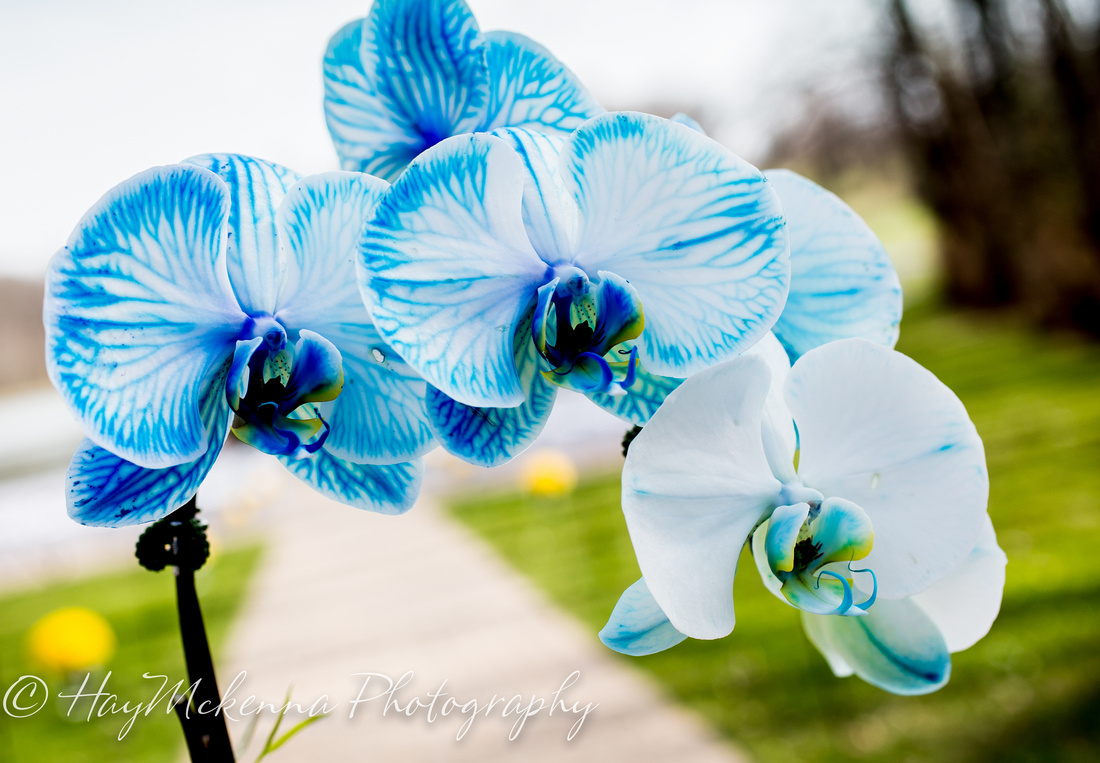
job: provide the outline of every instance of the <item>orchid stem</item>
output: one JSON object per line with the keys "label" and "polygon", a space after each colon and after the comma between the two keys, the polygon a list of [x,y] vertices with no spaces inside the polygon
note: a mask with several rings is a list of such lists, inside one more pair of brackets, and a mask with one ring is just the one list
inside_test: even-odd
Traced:
{"label": "orchid stem", "polygon": [[189,695],[175,697],[175,708],[183,730],[191,760],[195,763],[233,763],[234,757],[224,715],[220,711],[221,699],[193,575],[205,562],[209,554],[204,525],[197,520],[196,500],[193,496],[188,502],[171,514],[150,526],[139,539],[136,554],[141,565],[155,572],[169,566],[174,568],[180,631],[189,682],[193,688]]}

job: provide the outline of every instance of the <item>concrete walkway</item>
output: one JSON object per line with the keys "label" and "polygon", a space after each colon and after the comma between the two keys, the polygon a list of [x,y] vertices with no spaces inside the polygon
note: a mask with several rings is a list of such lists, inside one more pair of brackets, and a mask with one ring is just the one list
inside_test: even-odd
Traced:
{"label": "concrete walkway", "polygon": [[[571,620],[494,555],[491,549],[439,510],[429,493],[405,516],[395,518],[360,512],[329,502],[290,478],[274,513],[268,548],[219,671],[223,694],[240,670],[248,674],[232,693],[239,708],[250,695],[281,706],[290,684],[295,702],[321,713],[323,703],[332,711],[276,752],[276,761],[479,761],[596,761],[711,762],[744,760],[691,714],[667,701],[650,681],[600,645],[594,633]],[[264,714],[243,760],[252,760],[274,717]],[[248,715],[230,725],[235,739],[242,738]],[[284,730],[304,717],[293,709],[284,720]],[[411,671],[409,683],[401,687],[402,676]],[[456,740],[468,720],[467,733]]]}

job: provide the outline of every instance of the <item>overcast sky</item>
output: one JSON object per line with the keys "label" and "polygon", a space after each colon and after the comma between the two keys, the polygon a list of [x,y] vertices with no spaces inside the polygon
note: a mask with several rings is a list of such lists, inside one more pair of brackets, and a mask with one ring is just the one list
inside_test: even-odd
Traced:
{"label": "overcast sky", "polygon": [[[308,174],[338,166],[323,122],[320,62],[328,37],[346,21],[366,14],[367,0],[190,0],[170,3],[151,0],[0,0],[0,275],[40,277],[51,254],[64,243],[80,216],[110,187],[141,170],[203,152],[233,151],[264,157]],[[482,28],[519,31],[540,41],[579,75],[602,103],[613,108],[689,108],[697,112],[715,137],[750,160],[760,160],[772,130],[795,112],[801,84],[810,79],[833,78],[841,90],[875,25],[866,0],[468,0]]]}

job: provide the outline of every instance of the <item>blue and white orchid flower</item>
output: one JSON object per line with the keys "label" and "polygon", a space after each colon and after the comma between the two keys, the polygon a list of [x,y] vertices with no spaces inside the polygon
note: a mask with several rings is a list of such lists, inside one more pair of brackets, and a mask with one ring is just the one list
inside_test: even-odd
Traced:
{"label": "blue and white orchid flower", "polygon": [[331,39],[324,59],[325,115],[343,169],[365,171],[392,181],[423,150],[450,136],[472,132],[486,132],[501,127],[519,127],[565,136],[587,119],[603,111],[574,75],[544,48],[523,35],[500,31],[483,33],[463,0],[377,0],[367,17],[347,24]]}
{"label": "blue and white orchid flower", "polygon": [[689,637],[714,639],[734,629],[733,582],[741,547],[751,538],[755,562],[769,590],[804,613],[807,630],[838,672],[855,672],[872,683],[901,694],[934,691],[948,679],[950,651],[967,646],[987,631],[999,606],[1004,564],[986,513],[988,480],[981,442],[960,401],[930,373],[902,355],[863,338],[832,342],[805,353],[789,370],[783,351],[762,350],[696,374],[673,392],[631,445],[623,474],[623,509],[643,578],[625,593],[600,637],[612,648],[635,655],[659,651]]}
{"label": "blue and white orchid flower", "polygon": [[789,267],[786,232],[777,199],[763,175],[719,145],[685,126],[644,114],[613,113],[591,119],[565,140],[517,128],[451,138],[422,153],[383,197],[362,236],[362,295],[382,335],[430,384],[428,407],[432,430],[449,450],[474,463],[494,466],[528,447],[548,418],[557,385],[592,395],[631,395],[643,374],[682,377],[737,355],[760,340],[777,319],[787,293]]}
{"label": "blue and white orchid flower", "polygon": [[[793,171],[778,169],[763,172],[780,199],[789,238],[791,275],[789,292],[781,314],[765,341],[777,341],[785,348],[791,361],[813,348],[838,339],[861,337],[893,349],[897,341],[902,311],[902,291],[896,271],[882,243],[861,218],[837,196]],[[662,376],[640,371],[630,396],[592,394],[592,401],[631,424],[644,425],[682,379]],[[673,118],[699,130],[691,118],[681,115]]]}
{"label": "blue and white orchid flower", "polygon": [[292,473],[327,496],[358,507],[395,514],[408,508],[416,497],[423,472],[418,457],[434,445],[423,411],[424,383],[380,340],[358,295],[353,262],[360,226],[388,184],[360,173],[329,173],[301,178],[286,168],[240,155],[207,155],[142,172],[109,191],[81,220],[67,244],[51,261],[44,312],[49,376],[89,434],[69,465],[68,486],[69,514],[84,524],[121,525],[152,521],[169,513],[194,495],[219,454],[228,431],[257,448],[277,456]]}

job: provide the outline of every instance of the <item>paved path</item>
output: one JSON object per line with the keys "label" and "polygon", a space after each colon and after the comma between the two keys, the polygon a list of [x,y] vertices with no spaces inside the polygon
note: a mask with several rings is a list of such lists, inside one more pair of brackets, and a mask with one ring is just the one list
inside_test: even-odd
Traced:
{"label": "paved path", "polygon": [[[443,513],[428,495],[405,516],[394,518],[356,511],[324,500],[290,479],[277,507],[268,549],[220,670],[222,690],[241,669],[248,675],[234,695],[242,701],[250,695],[280,704],[291,683],[295,700],[305,707],[326,695],[333,712],[280,749],[274,761],[479,761],[633,761],[718,763],[743,759],[689,713],[664,700],[653,684],[599,644],[594,633],[572,621],[503,563],[485,544]],[[426,705],[445,680],[431,723],[423,707],[408,718],[393,707],[383,716],[389,679],[397,683],[406,671],[413,671],[412,682],[391,694],[403,710],[414,697]],[[456,710],[446,717],[438,715],[448,697],[485,708],[495,696],[506,699],[474,717],[463,739],[455,739],[467,717]],[[507,738],[517,722],[515,695],[521,695],[523,707],[544,708],[527,719],[513,742]],[[573,713],[554,703],[554,695],[576,670],[580,677],[557,695]],[[593,706],[571,742],[566,739],[589,704]],[[270,715],[264,718],[251,747],[270,725]],[[230,724],[239,738],[245,722]],[[353,673],[376,673],[363,690],[365,677]],[[291,712],[285,727],[303,717]]]}

